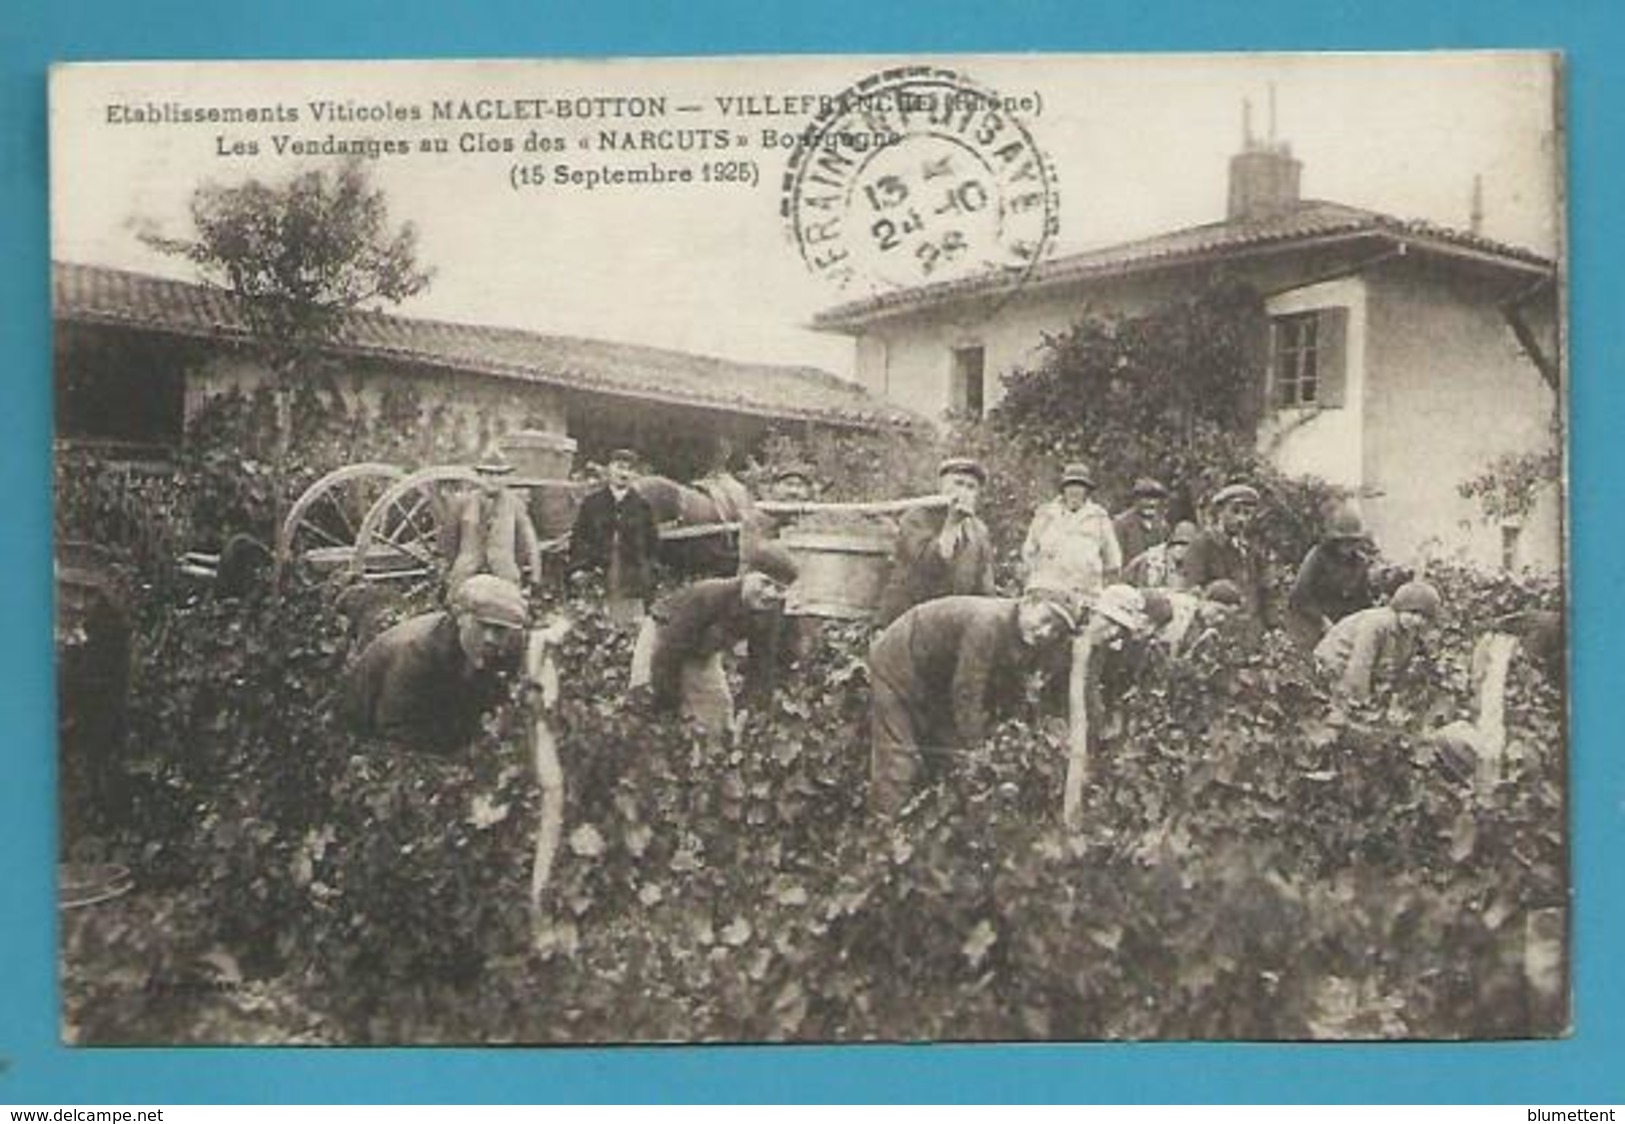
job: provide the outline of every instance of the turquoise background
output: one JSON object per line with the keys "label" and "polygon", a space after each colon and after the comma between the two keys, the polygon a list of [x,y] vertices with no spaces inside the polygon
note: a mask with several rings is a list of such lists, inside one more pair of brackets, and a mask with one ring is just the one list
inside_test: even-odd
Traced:
{"label": "turquoise background", "polygon": [[[1596,2],[1249,0],[1244,3],[881,3],[876,0],[786,3],[599,3],[586,10],[500,0],[293,0],[273,5],[204,0],[15,0],[0,17],[0,472],[7,504],[0,603],[0,944],[0,1103],[347,1101],[748,1100],[974,1100],[1625,1103],[1625,749],[1618,736],[1625,599],[1622,422],[1624,418],[1620,176],[1625,175],[1625,7]],[[1108,1044],[1001,1047],[750,1047],[509,1050],[66,1050],[57,1045],[54,964],[49,459],[50,416],[45,67],[69,59],[458,57],[552,55],[1314,49],[1415,49],[1536,46],[1568,52],[1571,168],[1572,432],[1575,885],[1577,908],[1575,1036],[1566,1042],[1519,1044],[1313,1046]]]}

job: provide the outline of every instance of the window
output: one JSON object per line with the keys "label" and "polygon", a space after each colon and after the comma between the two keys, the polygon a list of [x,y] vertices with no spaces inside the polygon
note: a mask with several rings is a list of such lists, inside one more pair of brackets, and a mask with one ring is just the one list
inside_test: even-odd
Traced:
{"label": "window", "polygon": [[1275,316],[1270,321],[1270,356],[1269,379],[1271,400],[1278,409],[1314,408],[1319,409],[1342,407],[1344,397],[1348,311],[1341,306]]}
{"label": "window", "polygon": [[957,413],[978,418],[983,416],[985,404],[984,385],[985,349],[980,345],[952,349],[951,391],[950,408]]}
{"label": "window", "polygon": [[1518,523],[1509,521],[1501,525],[1501,570],[1509,573],[1517,570],[1518,558],[1518,548],[1520,543],[1522,526]]}
{"label": "window", "polygon": [[1278,407],[1312,406],[1318,402],[1319,381],[1319,316],[1313,312],[1279,317],[1274,320],[1273,374]]}

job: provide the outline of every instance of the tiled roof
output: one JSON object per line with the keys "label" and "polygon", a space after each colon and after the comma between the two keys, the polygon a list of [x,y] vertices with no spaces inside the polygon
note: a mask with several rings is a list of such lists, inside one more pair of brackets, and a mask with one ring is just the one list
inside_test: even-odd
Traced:
{"label": "tiled roof", "polygon": [[1469,256],[1528,274],[1551,273],[1555,263],[1533,251],[1419,220],[1409,220],[1332,202],[1305,200],[1290,210],[1264,218],[1215,222],[1043,261],[1028,275],[1015,280],[1007,273],[987,273],[888,292],[839,305],[817,314],[813,327],[838,330],[881,316],[930,307],[945,300],[1131,273],[1161,267],[1237,256],[1251,252],[1334,239],[1368,237],[1412,243],[1421,248]]}
{"label": "tiled roof", "polygon": [[[374,311],[347,314],[330,345],[334,351],[363,357],[403,361],[551,385],[584,392],[680,404],[719,411],[862,428],[919,424],[919,417],[874,398],[858,386],[817,368],[747,363],[651,347],[493,327],[403,317]],[[142,327],[195,337],[245,339],[249,328],[236,297],[218,288],[111,268],[59,262],[53,263],[53,308],[56,319]]]}

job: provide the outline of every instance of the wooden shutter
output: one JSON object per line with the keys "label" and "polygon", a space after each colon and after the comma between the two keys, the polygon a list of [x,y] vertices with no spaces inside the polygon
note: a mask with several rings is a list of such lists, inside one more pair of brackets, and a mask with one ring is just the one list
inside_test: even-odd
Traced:
{"label": "wooden shutter", "polygon": [[1316,335],[1317,353],[1316,357],[1317,371],[1316,403],[1323,408],[1336,408],[1344,406],[1347,377],[1347,337],[1348,309],[1340,307],[1321,309],[1317,314]]}
{"label": "wooden shutter", "polygon": [[1272,317],[1268,322],[1263,344],[1264,352],[1262,359],[1265,373],[1260,386],[1262,398],[1263,415],[1283,406],[1281,389],[1278,377],[1278,353],[1280,345],[1280,327],[1278,318]]}

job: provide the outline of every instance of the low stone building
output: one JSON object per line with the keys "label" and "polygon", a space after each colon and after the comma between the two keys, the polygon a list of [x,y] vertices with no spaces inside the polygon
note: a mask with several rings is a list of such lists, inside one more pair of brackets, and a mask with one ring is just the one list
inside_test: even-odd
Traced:
{"label": "low stone building", "polygon": [[[450,443],[471,455],[500,434],[522,427],[566,434],[579,443],[578,461],[599,459],[607,449],[624,444],[640,449],[655,469],[682,478],[711,469],[721,449],[747,450],[772,430],[795,432],[809,428],[868,431],[916,424],[920,419],[827,372],[808,367],[739,362],[644,346],[358,311],[345,317],[323,351],[341,393],[378,408],[389,391],[410,388],[420,417],[397,419],[402,427],[430,422],[451,433]],[[159,457],[182,441],[186,425],[212,396],[259,386],[270,372],[235,298],[218,288],[92,265],[53,264],[57,439],[105,446],[128,457]]]}

